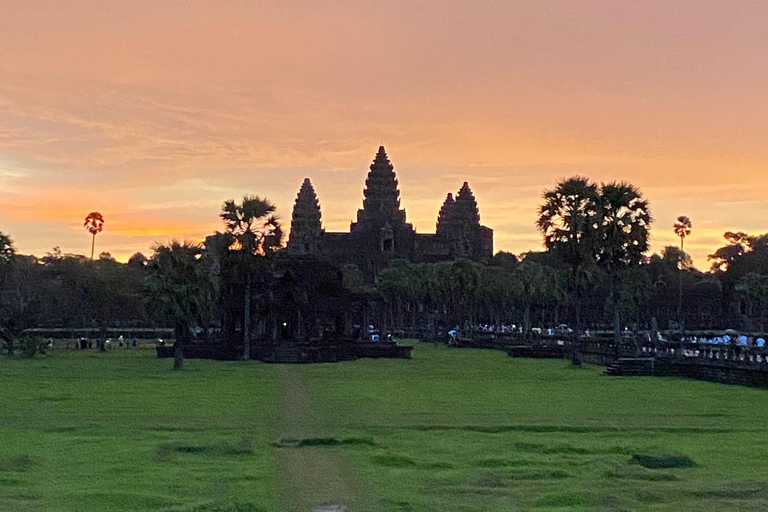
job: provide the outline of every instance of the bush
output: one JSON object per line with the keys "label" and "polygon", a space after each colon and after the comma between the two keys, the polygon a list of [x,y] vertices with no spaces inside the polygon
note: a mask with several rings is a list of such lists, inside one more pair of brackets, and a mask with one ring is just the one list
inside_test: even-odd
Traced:
{"label": "bush", "polygon": [[18,339],[18,347],[25,356],[31,358],[38,354],[45,354],[45,343],[43,338],[26,336]]}

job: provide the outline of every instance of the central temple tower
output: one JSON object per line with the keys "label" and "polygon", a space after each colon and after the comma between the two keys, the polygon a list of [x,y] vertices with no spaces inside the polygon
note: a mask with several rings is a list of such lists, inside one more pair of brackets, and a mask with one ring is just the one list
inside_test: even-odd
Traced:
{"label": "central temple tower", "polygon": [[351,231],[358,229],[380,228],[383,223],[398,224],[404,224],[406,219],[406,212],[400,209],[398,182],[394,172],[394,168],[388,158],[384,147],[380,146],[372,164],[365,183],[363,206],[357,213],[357,222],[351,223]]}
{"label": "central temple tower", "polygon": [[356,264],[371,281],[393,259],[401,258],[411,261],[430,262],[464,258],[485,261],[491,258],[493,249],[493,230],[480,225],[479,210],[474,196],[466,181],[455,197],[449,193],[439,214],[436,234],[417,234],[412,225],[406,222],[406,211],[400,208],[400,193],[394,169],[382,145],[370,166],[363,192],[363,207],[357,211],[357,220],[351,223],[349,233],[327,232],[322,228],[319,202],[309,178],[305,180],[299,191],[294,208],[288,250],[295,254],[318,256],[339,264],[350,263]]}
{"label": "central temple tower", "polygon": [[357,222],[350,223],[350,232],[353,239],[371,255],[378,252],[389,258],[395,255],[402,258],[411,259],[416,235],[412,225],[406,223],[406,212],[400,208],[398,183],[393,166],[388,158],[384,147],[380,145],[365,182],[363,206],[357,213]]}

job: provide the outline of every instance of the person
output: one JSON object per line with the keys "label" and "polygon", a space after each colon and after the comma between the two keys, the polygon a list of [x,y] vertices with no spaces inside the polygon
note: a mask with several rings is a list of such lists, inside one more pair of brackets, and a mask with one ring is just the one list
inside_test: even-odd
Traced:
{"label": "person", "polygon": [[765,339],[761,337],[758,337],[756,341],[756,345],[759,347],[764,347],[765,345]]}
{"label": "person", "polygon": [[133,347],[137,347],[138,340],[135,336],[132,341],[132,345]]}

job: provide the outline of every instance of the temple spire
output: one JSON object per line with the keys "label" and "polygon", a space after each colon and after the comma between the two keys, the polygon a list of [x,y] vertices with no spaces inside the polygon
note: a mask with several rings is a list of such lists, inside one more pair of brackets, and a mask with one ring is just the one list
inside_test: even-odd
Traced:
{"label": "temple spire", "polygon": [[471,226],[480,228],[480,219],[478,206],[475,198],[467,182],[464,182],[457,195],[453,209],[453,216],[457,223],[468,224]]}
{"label": "temple spire", "polygon": [[289,239],[289,244],[297,240],[306,238],[319,236],[321,232],[321,211],[319,202],[314,189],[309,178],[305,178],[297,195],[292,215],[291,229]]}
{"label": "temple spire", "polygon": [[400,206],[398,184],[393,167],[388,158],[384,147],[380,146],[373,162],[370,167],[370,171],[366,180],[366,187],[364,190],[364,197],[363,208],[367,211],[380,211],[390,214],[394,214],[398,211]]}
{"label": "temple spire", "polygon": [[448,193],[444,202],[439,212],[437,221],[436,230],[437,233],[441,233],[450,227],[452,217],[453,209],[455,205],[455,201],[452,194]]}

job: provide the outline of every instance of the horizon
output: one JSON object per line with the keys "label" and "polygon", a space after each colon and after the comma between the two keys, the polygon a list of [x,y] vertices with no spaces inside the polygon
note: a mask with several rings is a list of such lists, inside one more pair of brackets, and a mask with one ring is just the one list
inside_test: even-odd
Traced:
{"label": "horizon", "polygon": [[91,237],[81,224],[90,211],[100,211],[107,221],[96,239],[96,253],[109,252],[120,261],[171,238],[198,240],[223,227],[218,216],[223,201],[254,193],[273,201],[286,228],[301,181],[309,176],[318,194],[326,231],[347,231],[362,200],[365,177],[378,145],[385,145],[400,183],[401,205],[419,233],[432,233],[443,198],[467,180],[478,200],[482,224],[494,229],[494,252],[543,250],[542,239],[534,224],[542,193],[576,173],[598,182],[628,181],[642,190],[654,216],[651,253],[680,244],[671,227],[680,214],[691,218],[694,230],[684,243],[698,270],[710,268],[706,257],[724,244],[725,231],[768,232],[768,148],[765,143],[768,100],[765,96],[768,5],[757,2],[686,2],[673,5],[630,6],[595,0],[565,6],[553,1],[517,5],[495,4],[468,6],[458,2],[381,5],[367,1],[287,6],[280,2],[220,3],[214,11],[200,0],[149,5],[128,2],[106,5],[89,0],[60,3],[41,1],[8,3],[0,23],[0,229],[11,237],[20,253],[42,256],[58,245],[64,253],[89,254]]}

